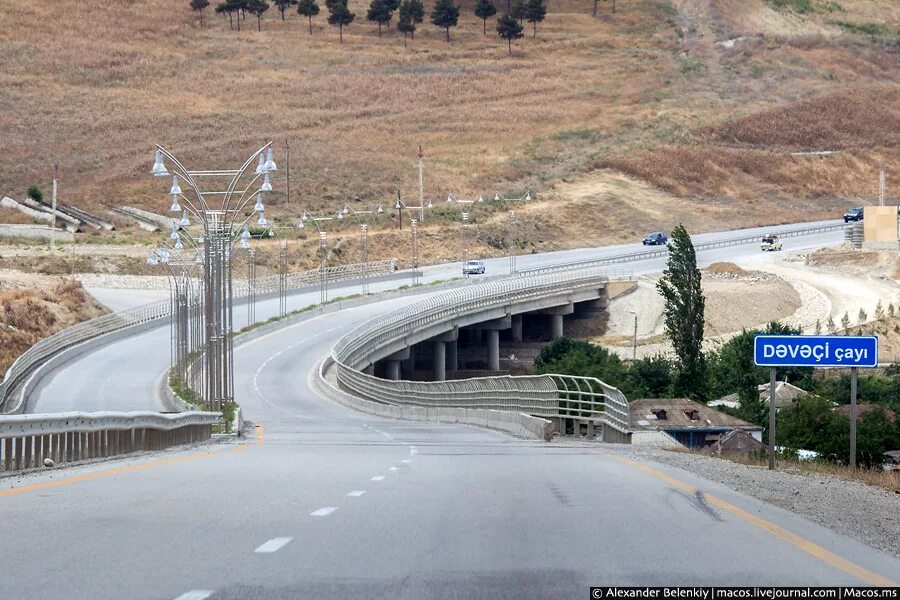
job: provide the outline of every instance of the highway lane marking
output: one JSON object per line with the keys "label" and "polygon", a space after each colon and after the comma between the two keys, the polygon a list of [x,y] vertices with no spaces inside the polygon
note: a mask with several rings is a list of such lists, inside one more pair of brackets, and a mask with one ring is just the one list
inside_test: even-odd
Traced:
{"label": "highway lane marking", "polygon": [[164,459],[155,460],[140,464],[111,468],[57,480],[32,484],[10,489],[0,490],[0,497],[11,496],[33,491],[72,484],[90,480],[139,471],[159,466],[186,462],[219,454],[219,451],[207,451]]}
{"label": "highway lane marking", "polygon": [[192,590],[177,597],[175,600],[204,600],[210,596],[215,592],[212,590]]}
{"label": "highway lane marking", "polygon": [[375,428],[372,428],[374,431],[384,436],[388,439],[393,441],[394,439],[391,435],[385,432]]}
{"label": "highway lane marking", "polygon": [[279,538],[274,538],[262,544],[253,551],[256,553],[274,553],[286,545],[294,539],[291,537],[277,537]]}
{"label": "highway lane marking", "polygon": [[385,478],[385,476],[375,476],[371,478],[371,481],[383,481]]}
{"label": "highway lane marking", "polygon": [[[275,408],[295,417],[303,418],[305,415],[290,410],[272,402],[262,393],[259,387],[259,377],[261,373],[270,362],[284,353],[289,351],[318,337],[336,330],[341,326],[336,326],[309,336],[281,350],[270,356],[261,364],[252,377],[252,382],[254,390],[258,397],[264,402]],[[289,327],[267,335],[271,335],[289,330],[294,327]],[[249,345],[268,336],[264,336],[246,343]],[[302,322],[307,323],[313,319]]]}
{"label": "highway lane marking", "polygon": [[397,467],[391,467],[390,466],[389,471],[396,471],[398,470]]}
{"label": "highway lane marking", "polygon": [[[730,503],[709,494],[703,493],[707,503],[717,507],[745,521],[762,528],[781,540],[785,541],[812,556],[873,586],[896,587],[898,583],[853,563],[808,540],[801,537],[771,522],[750,513]],[[693,495],[699,490],[690,485],[650,467],[630,460],[615,456],[610,457],[617,461],[629,465],[656,477],[676,488]],[[601,451],[592,453],[604,455]]]}
{"label": "highway lane marking", "polygon": [[347,496],[352,497],[359,497],[365,494],[365,490],[356,490],[348,493]]}
{"label": "highway lane marking", "polygon": [[400,461],[402,462],[401,463],[407,464],[411,463],[411,460],[409,459],[404,459]]}
{"label": "highway lane marking", "polygon": [[314,511],[310,513],[310,517],[311,516],[321,517],[329,515],[339,509],[336,507],[324,507]]}

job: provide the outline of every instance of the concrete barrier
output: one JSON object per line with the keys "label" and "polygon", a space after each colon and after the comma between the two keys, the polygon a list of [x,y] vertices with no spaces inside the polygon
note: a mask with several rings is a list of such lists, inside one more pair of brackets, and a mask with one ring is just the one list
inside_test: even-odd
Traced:
{"label": "concrete barrier", "polygon": [[13,239],[20,238],[51,240],[66,242],[70,242],[74,241],[74,234],[67,231],[56,229],[43,225],[21,224],[0,224],[0,237]]}
{"label": "concrete barrier", "polygon": [[320,395],[337,403],[355,410],[378,416],[403,420],[464,424],[507,433],[520,438],[550,440],[554,432],[554,427],[551,421],[521,413],[494,410],[439,407],[431,408],[411,406],[400,406],[384,404],[358,398],[340,390],[328,380],[328,372],[335,362],[330,356],[323,360],[310,376],[310,387]]}

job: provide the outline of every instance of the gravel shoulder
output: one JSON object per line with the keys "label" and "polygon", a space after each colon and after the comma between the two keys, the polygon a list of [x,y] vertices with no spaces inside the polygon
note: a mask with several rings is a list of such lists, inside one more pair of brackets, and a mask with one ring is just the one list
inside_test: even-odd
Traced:
{"label": "gravel shoulder", "polygon": [[830,476],[777,470],[771,471],[764,467],[748,466],[717,458],[659,449],[612,444],[603,444],[604,450],[641,460],[652,461],[691,472],[747,495],[801,515],[813,522],[896,557],[900,557],[900,495],[881,488]]}

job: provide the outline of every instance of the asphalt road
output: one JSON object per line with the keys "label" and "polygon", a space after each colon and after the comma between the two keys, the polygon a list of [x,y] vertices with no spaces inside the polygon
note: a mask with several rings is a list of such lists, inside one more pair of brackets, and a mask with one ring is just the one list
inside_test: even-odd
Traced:
{"label": "asphalt road", "polygon": [[[310,370],[342,332],[371,314],[371,306],[321,316],[257,339],[236,351],[238,392],[247,415],[261,426],[258,435],[242,444],[222,444],[40,474],[19,481],[0,480],[0,511],[6,543],[0,546],[0,598],[271,599],[586,598],[590,585],[859,585],[884,582],[900,573],[900,561],[796,516],[673,468],[624,461],[616,450],[599,444],[527,442],[470,427],[393,421],[356,413],[316,397],[307,385]],[[380,312],[396,305],[393,301],[373,306]]]}
{"label": "asphalt road", "polygon": [[[374,598],[587,598],[590,585],[883,585],[900,573],[898,560],[784,511],[671,467],[627,461],[616,449],[599,444],[530,442],[464,426],[393,421],[356,413],[315,396],[307,385],[312,368],[343,333],[356,324],[393,309],[406,300],[392,300],[314,317],[238,347],[236,354],[236,393],[248,418],[260,426],[252,438],[0,480],[0,512],[6,543],[0,545],[0,598],[151,598],[155,599]],[[153,407],[154,386],[168,361],[168,332],[163,328],[112,344],[61,369],[41,391],[36,406],[42,410]],[[758,248],[726,248],[700,257],[701,261],[726,260]],[[794,248],[834,242],[837,235],[791,240]],[[659,271],[659,260],[634,263],[635,272]]]}

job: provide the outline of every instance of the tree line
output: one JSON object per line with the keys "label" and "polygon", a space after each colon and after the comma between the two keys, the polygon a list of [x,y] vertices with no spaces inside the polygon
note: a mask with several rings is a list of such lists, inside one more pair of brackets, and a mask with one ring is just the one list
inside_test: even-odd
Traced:
{"label": "tree line", "polygon": [[[409,39],[414,39],[417,28],[424,20],[426,13],[422,0],[371,0],[366,13],[366,19],[378,25],[378,36],[382,37],[383,27],[389,27],[397,12],[396,30],[404,34],[404,47]],[[507,41],[510,55],[512,41],[524,37],[524,23],[531,23],[533,38],[537,33],[537,25],[545,19],[547,12],[545,0],[507,0],[505,13],[497,19],[495,29],[500,38]],[[262,15],[270,9],[270,4],[265,0],[223,0],[214,7],[215,14],[228,18],[230,29],[241,30],[241,23],[249,15],[255,17],[258,30],[261,30]],[[450,42],[450,30],[458,25],[461,9],[451,0],[437,0],[429,15],[431,24],[445,31],[446,40]],[[343,29],[355,21],[356,15],[349,9],[348,0],[323,0],[328,13],[327,24],[339,28],[339,40],[343,43]],[[313,18],[320,14],[320,7],[317,0],[272,0],[283,21],[286,13],[295,7],[297,14],[307,18],[311,35]],[[474,15],[483,21],[483,34],[487,36],[487,21],[499,13],[494,0],[477,0],[474,9]],[[201,27],[204,22],[204,10],[210,6],[209,0],[189,0],[190,6],[199,15]]]}

